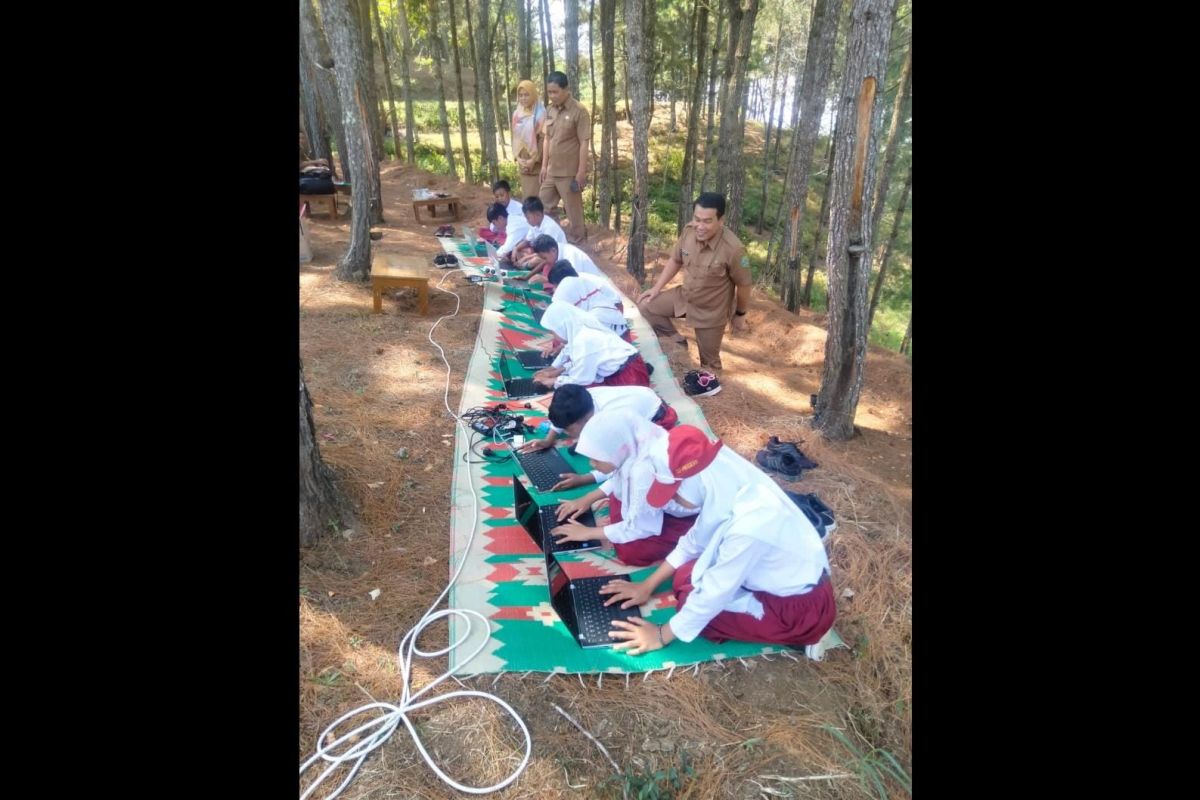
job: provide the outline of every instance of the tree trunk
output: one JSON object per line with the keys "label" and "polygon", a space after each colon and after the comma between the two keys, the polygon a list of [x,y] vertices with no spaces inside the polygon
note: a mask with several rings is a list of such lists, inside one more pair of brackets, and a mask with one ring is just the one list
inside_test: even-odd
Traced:
{"label": "tree trunk", "polygon": [[[756,231],[760,236],[763,232],[767,210],[768,186],[773,167],[773,163],[770,154],[771,148],[770,141],[775,112],[775,102],[777,94],[779,73],[783,50],[784,20],[784,14],[782,4],[780,8],[777,46],[774,52],[775,56],[774,72],[772,80],[763,152],[763,182],[759,214]],[[776,139],[780,138],[778,127],[776,131]]]}
{"label": "tree trunk", "polygon": [[377,164],[384,159],[383,140],[384,123],[380,112],[381,104],[374,64],[374,56],[369,7],[371,0],[358,0],[355,17],[355,28],[362,41],[362,45],[366,67],[367,96],[363,99],[367,102],[369,126],[371,133],[371,145]]}
{"label": "tree trunk", "polygon": [[[718,160],[717,191],[727,194],[729,198],[724,225],[736,234],[739,228],[745,180],[742,158],[746,101],[748,97],[747,66],[752,44],[753,30],[760,4],[758,0],[747,0],[738,23],[738,39],[734,60],[732,82],[727,100],[731,105],[726,106],[722,119]],[[731,0],[733,4],[742,0]]]}
{"label": "tree trunk", "polygon": [[904,126],[905,109],[911,90],[911,64],[912,46],[910,41],[903,63],[899,89],[896,94],[890,126],[885,147],[884,163],[879,173],[879,179],[872,202],[872,211],[871,228],[873,235],[877,235],[888,193],[891,174],[899,151],[898,143],[901,137],[901,131]]}
{"label": "tree trunk", "polygon": [[[393,139],[395,144],[398,129],[389,63],[386,42],[376,3],[369,3],[370,13],[374,20],[376,33],[378,37],[385,78],[385,86],[390,112],[390,120],[393,133]],[[393,156],[393,160],[399,159],[398,146],[396,146],[396,152]]]}
{"label": "tree trunk", "polygon": [[880,107],[877,94],[886,70],[886,60],[896,0],[855,0],[852,9],[835,137],[838,143],[831,171],[830,231],[826,259],[829,293],[828,331],[821,384],[814,410],[813,426],[829,440],[846,440],[854,434],[853,422],[861,390],[867,350],[867,324],[871,237],[869,203],[875,183],[876,122]]}
{"label": "tree trunk", "polygon": [[341,522],[342,501],[334,483],[334,474],[321,457],[312,414],[312,401],[305,382],[301,359],[299,369],[299,543],[302,547],[314,545],[330,523],[337,524]]}
{"label": "tree trunk", "polygon": [[308,54],[302,34],[299,41],[299,75],[305,133],[309,141],[312,157],[326,159],[332,170],[334,163],[328,137],[326,131],[326,116],[322,109],[317,95],[315,69]]}
{"label": "tree trunk", "polygon": [[464,181],[469,184],[473,182],[468,135],[461,66],[459,54],[460,49],[458,40],[456,14],[454,0],[448,0],[450,17],[451,39],[456,86],[460,134],[463,153],[464,169]]}
{"label": "tree trunk", "polygon": [[710,177],[713,158],[713,139],[718,107],[716,103],[717,97],[717,87],[718,65],[725,6],[723,2],[718,2],[718,14],[716,30],[711,50],[711,57],[708,87],[706,134],[704,157],[704,170],[701,181],[700,192],[704,192],[707,188]]}
{"label": "tree trunk", "polygon": [[696,63],[695,74],[687,123],[687,133],[681,179],[680,202],[677,219],[677,236],[691,216],[693,197],[693,179],[695,171],[696,153],[699,136],[699,113],[703,100],[705,77],[705,60],[707,37],[708,5],[704,0],[696,0],[694,10],[696,21],[695,44]]}
{"label": "tree trunk", "polygon": [[647,215],[649,180],[648,143],[650,116],[648,69],[646,61],[645,20],[647,2],[651,3],[655,0],[625,0],[625,31],[629,73],[636,78],[627,85],[631,98],[633,145],[634,190],[627,253],[626,270],[641,284],[645,278],[644,253],[647,230]]}
{"label": "tree trunk", "polygon": [[[407,162],[415,165],[414,139],[415,135],[415,123],[412,99],[412,80],[410,70],[410,62],[413,56],[413,48],[404,0],[397,0],[396,5],[398,22],[400,27],[402,46],[401,71],[402,93],[405,110],[405,145]],[[393,136],[397,152],[399,151],[399,139],[398,130],[394,128]]]}
{"label": "tree trunk", "polygon": [[367,75],[361,37],[355,27],[354,0],[323,0],[320,8],[334,63],[334,71],[347,139],[349,163],[349,177],[352,187],[352,205],[349,247],[334,273],[340,280],[364,280],[370,271],[371,258],[369,232],[372,219],[380,209],[372,207],[376,201],[370,188],[373,174],[375,185],[379,183],[378,166],[370,146],[368,106]]}
{"label": "tree trunk", "polygon": [[912,169],[910,165],[895,214],[891,233],[885,247],[871,297],[867,322],[868,332],[871,326],[881,292],[888,264],[898,236],[912,185]]}
{"label": "tree trunk", "polygon": [[910,310],[909,322],[908,322],[905,333],[900,344],[898,352],[907,356],[910,352],[912,333],[912,315]]}
{"label": "tree trunk", "polygon": [[597,88],[594,64],[594,14],[597,0],[591,0],[589,7],[588,27],[589,39],[589,61],[590,83],[592,97],[591,108],[591,118],[593,125],[589,130],[589,151],[592,159],[591,170],[592,191],[591,202],[591,212],[596,215],[597,209],[598,179],[599,171],[597,167],[598,154],[597,154],[594,141],[594,124],[596,120],[601,118],[597,116]]}
{"label": "tree trunk", "polygon": [[795,312],[798,308],[799,270],[799,245],[807,199],[813,152],[816,142],[833,58],[833,51],[843,0],[815,0],[810,26],[804,72],[801,84],[801,97],[799,122],[794,130],[795,140],[792,155],[791,177],[787,189],[790,218],[788,231],[787,268],[784,281],[784,298],[789,311]]}
{"label": "tree trunk", "polygon": [[539,94],[544,93],[544,78],[549,72],[549,63],[547,58],[546,34],[542,6],[543,0],[533,0],[534,8],[530,10],[536,14],[539,37],[539,46],[541,51],[542,73],[542,90]]}
{"label": "tree trunk", "polygon": [[[333,61],[325,35],[318,21],[312,0],[300,0],[301,31],[304,43],[302,54],[313,70],[319,103],[332,130],[334,140],[337,146],[343,180],[349,180],[349,159],[341,108],[335,79],[332,71]],[[329,167],[336,172],[332,158]]]}
{"label": "tree trunk", "polygon": [[518,75],[519,79],[526,80],[531,79],[531,65],[529,36],[528,13],[526,6],[527,0],[516,0],[515,4],[517,17],[517,35]]}
{"label": "tree trunk", "polygon": [[482,112],[481,124],[482,128],[483,158],[488,170],[489,182],[493,183],[499,179],[496,145],[496,125],[490,75],[490,59],[487,39],[489,12],[489,0],[478,0],[478,26],[480,30],[480,37],[474,37],[476,73],[476,86]]}
{"label": "tree trunk", "polygon": [[725,173],[728,169],[726,155],[728,136],[726,132],[736,124],[736,114],[730,119],[729,97],[733,80],[739,29],[742,16],[741,0],[723,0],[723,4],[728,13],[729,29],[719,87],[718,104],[720,119],[717,136],[716,169],[716,180],[714,191],[725,193]]}
{"label": "tree trunk", "polygon": [[[483,163],[479,166],[477,178],[484,178],[487,146],[483,144],[484,134],[483,122],[484,118],[480,92],[481,76],[482,71],[479,66],[476,47],[476,39],[473,33],[475,22],[471,7],[470,0],[464,0],[464,15],[466,19],[468,30],[468,39],[471,68],[474,76],[474,87],[473,98],[476,117],[476,124],[480,137]],[[494,135],[491,143],[494,151]]]}
{"label": "tree trunk", "polygon": [[[823,193],[822,204],[813,240],[807,272],[801,298],[801,305],[807,308],[811,308],[811,291],[815,269],[819,259],[820,243],[828,227],[828,211],[830,195],[830,182],[827,174],[825,193]],[[827,173],[832,169],[832,160],[834,149],[834,138],[831,134],[825,160]]]}
{"label": "tree trunk", "polygon": [[546,42],[546,54],[549,60],[549,72],[556,71],[554,56],[554,48],[552,19],[549,12],[549,0],[542,0],[541,8],[544,18],[544,27]]}
{"label": "tree trunk", "polygon": [[599,217],[604,228],[610,228],[614,192],[616,164],[613,155],[613,143],[616,137],[615,96],[615,59],[614,36],[616,0],[600,0],[600,25],[602,44],[603,116],[598,186]]}
{"label": "tree trunk", "polygon": [[564,32],[565,46],[565,70],[568,77],[568,82],[575,95],[582,97],[579,75],[578,34],[579,17],[578,0],[565,0],[565,28]]}
{"label": "tree trunk", "polygon": [[[457,179],[458,175],[456,166],[447,113],[443,63],[445,59],[445,49],[439,33],[439,0],[430,0],[428,7],[430,18],[429,42],[434,68],[435,81],[437,85],[439,118],[443,136],[444,151],[448,164],[451,176]],[[465,145],[465,126],[464,128],[464,147]]]}
{"label": "tree trunk", "polygon": [[499,0],[497,8],[497,15],[485,44],[486,51],[489,55],[488,73],[495,72],[492,76],[493,84],[493,101],[495,105],[496,129],[496,134],[502,158],[507,162],[508,158],[506,146],[506,132],[508,127],[505,123],[505,115],[502,109],[507,107],[507,93],[499,87],[500,79],[499,70],[495,68],[495,61],[499,60],[496,45],[496,37],[500,23],[504,16],[504,10],[505,0]]}

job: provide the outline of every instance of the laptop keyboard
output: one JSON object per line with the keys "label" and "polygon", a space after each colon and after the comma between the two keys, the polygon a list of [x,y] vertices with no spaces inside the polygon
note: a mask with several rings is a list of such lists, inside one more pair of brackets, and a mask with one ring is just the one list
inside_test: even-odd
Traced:
{"label": "laptop keyboard", "polygon": [[612,628],[612,621],[618,619],[625,620],[641,616],[640,609],[635,606],[628,609],[621,609],[619,602],[607,607],[603,604],[610,596],[598,594],[600,587],[619,576],[607,577],[597,577],[572,580],[572,593],[581,642],[592,644],[611,644],[615,642],[608,635]]}
{"label": "laptop keyboard", "polygon": [[529,453],[514,452],[516,457],[522,468],[533,484],[541,491],[547,491],[561,480],[558,475],[574,471],[555,449],[550,449]]}
{"label": "laptop keyboard", "polygon": [[[582,542],[574,541],[557,542],[549,533],[560,524],[557,519],[558,504],[539,509],[541,528],[550,540],[550,548],[554,553],[569,551],[598,548],[600,543],[599,539]],[[595,526],[594,517],[591,512],[586,512],[575,518],[581,524]]]}
{"label": "laptop keyboard", "polygon": [[547,390],[534,383],[533,378],[516,378],[506,382],[506,392],[510,398],[515,398],[535,396],[545,393]]}
{"label": "laptop keyboard", "polygon": [[540,351],[532,350],[525,350],[523,351],[517,351],[516,355],[522,366],[528,369],[540,368],[548,366],[552,363],[553,357],[544,356]]}

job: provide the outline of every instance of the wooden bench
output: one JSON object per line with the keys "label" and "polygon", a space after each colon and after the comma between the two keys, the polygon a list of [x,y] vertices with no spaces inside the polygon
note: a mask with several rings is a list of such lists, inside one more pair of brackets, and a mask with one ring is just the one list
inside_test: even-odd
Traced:
{"label": "wooden bench", "polygon": [[437,220],[436,205],[447,205],[449,210],[447,216],[452,214],[455,221],[460,221],[460,198],[453,196],[446,197],[434,197],[413,201],[412,205],[416,221],[420,224],[420,208],[424,206],[433,220]]}
{"label": "wooden bench", "polygon": [[315,206],[318,202],[325,208],[333,219],[337,219],[338,213],[337,195],[336,192],[332,194],[299,194],[299,200],[300,204],[308,203],[311,214],[315,210]]}
{"label": "wooden bench", "polygon": [[373,290],[373,313],[380,313],[382,309],[382,291],[387,288],[415,288],[418,293],[420,315],[426,316],[428,308],[428,268],[425,258],[418,256],[403,256],[391,254],[377,253],[372,260],[371,274]]}

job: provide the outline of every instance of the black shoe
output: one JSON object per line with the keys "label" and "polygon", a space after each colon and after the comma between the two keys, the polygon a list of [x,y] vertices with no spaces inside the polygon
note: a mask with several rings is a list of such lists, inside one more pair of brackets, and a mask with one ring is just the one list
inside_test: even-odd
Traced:
{"label": "black shoe", "polygon": [[686,394],[695,397],[711,396],[720,392],[722,388],[718,378],[710,372],[692,370],[684,375],[683,386]]}
{"label": "black shoe", "polygon": [[813,525],[822,541],[826,541],[828,536],[838,527],[832,512],[815,494],[800,494],[784,490],[786,495],[790,498],[805,515]]}
{"label": "black shoe", "polygon": [[775,436],[771,436],[768,441],[766,448],[769,452],[786,453],[793,457],[799,465],[801,469],[812,469],[818,467],[818,464],[807,457],[798,449],[796,442],[782,442]]}
{"label": "black shoe", "polygon": [[444,253],[437,256],[433,259],[434,264],[440,268],[446,268],[457,267],[459,263],[457,258],[454,254]]}
{"label": "black shoe", "polygon": [[804,469],[794,456],[789,453],[764,449],[756,453],[756,462],[765,469],[781,473],[791,479],[795,480],[800,478]]}
{"label": "black shoe", "polygon": [[652,363],[646,362],[646,366],[648,375],[652,376],[654,371],[654,367]]}

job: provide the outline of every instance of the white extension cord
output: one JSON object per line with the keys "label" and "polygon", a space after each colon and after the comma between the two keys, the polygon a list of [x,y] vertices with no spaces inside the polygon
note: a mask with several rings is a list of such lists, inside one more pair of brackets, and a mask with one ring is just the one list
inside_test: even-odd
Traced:
{"label": "white extension cord", "polygon": [[[329,766],[300,796],[300,800],[306,800],[326,778],[344,762],[355,761],[346,779],[324,800],[334,800],[352,781],[368,755],[384,743],[402,721],[408,729],[420,753],[430,767],[443,781],[457,790],[473,794],[487,794],[503,788],[516,780],[526,767],[530,758],[532,745],[528,728],[516,711],[500,698],[489,693],[472,690],[455,691],[418,702],[419,698],[451,675],[449,670],[413,694],[409,684],[413,653],[427,658],[444,655],[462,644],[471,634],[471,617],[477,618],[490,633],[490,624],[482,614],[472,610],[455,609],[435,610],[459,577],[466,562],[465,556],[446,587],[416,624],[402,638],[398,652],[402,681],[402,696],[398,705],[384,702],[373,702],[353,710],[334,721],[320,734],[316,751],[299,768],[301,776],[320,759],[329,762]],[[485,787],[466,786],[453,780],[431,758],[408,716],[412,712],[456,697],[480,697],[494,701],[510,714],[522,730],[525,740],[524,757],[513,773],[499,783]],[[442,649],[430,653],[416,647],[416,640],[428,625],[445,617],[457,617],[465,626],[462,636]],[[452,314],[440,317],[429,330],[428,339],[438,350],[446,367],[444,402],[447,411],[461,429],[466,441],[470,435],[461,419],[450,407],[448,399],[451,368],[443,349],[433,338],[433,332],[442,320],[457,316],[462,302],[459,294],[441,287],[447,277],[460,269],[448,270],[435,288],[456,298],[456,306]],[[376,710],[372,719],[326,744],[325,740],[337,727],[351,717]],[[473,543],[479,520],[479,503],[469,466],[467,474],[473,500],[473,519],[467,551]],[[488,638],[484,637],[479,645],[460,665],[468,663],[485,648]],[[333,751],[350,740],[355,740],[340,753]]]}

